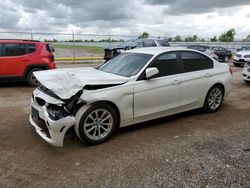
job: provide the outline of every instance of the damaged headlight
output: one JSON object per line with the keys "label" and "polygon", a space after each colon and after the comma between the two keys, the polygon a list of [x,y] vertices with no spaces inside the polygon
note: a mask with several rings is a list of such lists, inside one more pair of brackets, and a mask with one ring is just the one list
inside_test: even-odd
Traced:
{"label": "damaged headlight", "polygon": [[80,97],[83,91],[79,91],[76,95],[70,98],[69,100],[65,102],[65,106],[69,111],[71,114],[75,115],[79,108],[85,104],[86,104],[86,101],[82,100]]}
{"label": "damaged headlight", "polygon": [[47,107],[47,109],[49,116],[52,120],[58,120],[71,115],[64,106],[61,106],[50,104]]}

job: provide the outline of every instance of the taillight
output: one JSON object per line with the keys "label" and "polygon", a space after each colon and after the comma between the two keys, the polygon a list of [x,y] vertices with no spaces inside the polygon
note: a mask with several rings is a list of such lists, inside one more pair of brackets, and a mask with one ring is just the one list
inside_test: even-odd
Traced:
{"label": "taillight", "polygon": [[231,67],[229,67],[229,71],[231,74],[232,76],[233,72],[233,71]]}
{"label": "taillight", "polygon": [[53,62],[54,60],[54,55],[52,54],[48,56],[48,59]]}

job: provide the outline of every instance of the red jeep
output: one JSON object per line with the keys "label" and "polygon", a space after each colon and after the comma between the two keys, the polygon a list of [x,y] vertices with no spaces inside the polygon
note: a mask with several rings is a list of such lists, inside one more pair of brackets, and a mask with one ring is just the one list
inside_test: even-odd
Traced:
{"label": "red jeep", "polygon": [[34,76],[33,73],[35,71],[51,69],[55,69],[56,67],[53,54],[49,44],[43,42],[31,40],[10,40],[0,39],[0,82],[21,81],[27,81],[31,86],[35,86],[39,85],[39,83]]}

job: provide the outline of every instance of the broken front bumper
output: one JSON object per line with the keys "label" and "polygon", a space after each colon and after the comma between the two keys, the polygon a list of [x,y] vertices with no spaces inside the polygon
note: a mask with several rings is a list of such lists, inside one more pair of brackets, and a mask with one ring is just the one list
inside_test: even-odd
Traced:
{"label": "broken front bumper", "polygon": [[63,146],[63,142],[65,134],[68,129],[75,124],[75,118],[72,116],[67,116],[60,119],[56,120],[51,119],[47,109],[46,105],[40,106],[35,99],[37,95],[38,97],[40,92],[36,92],[38,91],[36,89],[33,93],[34,97],[32,97],[31,102],[31,114],[29,118],[29,120],[32,125],[35,129],[38,134],[46,141],[52,145],[57,146]]}

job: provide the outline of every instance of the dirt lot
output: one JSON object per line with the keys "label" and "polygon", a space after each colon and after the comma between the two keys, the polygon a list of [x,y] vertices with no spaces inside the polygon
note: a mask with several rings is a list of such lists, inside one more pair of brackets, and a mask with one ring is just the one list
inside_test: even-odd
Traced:
{"label": "dirt lot", "polygon": [[28,119],[30,108],[29,104],[32,88],[24,84],[2,85],[0,89],[0,165],[0,187],[130,187],[250,187],[250,85],[246,85],[240,78],[242,68],[236,68],[234,74],[234,84],[232,93],[226,98],[223,106],[217,113],[207,114],[197,110],[121,129],[111,140],[103,144],[91,147],[81,143],[73,134],[66,137],[64,148],[59,148],[51,146],[41,139],[30,126]]}

